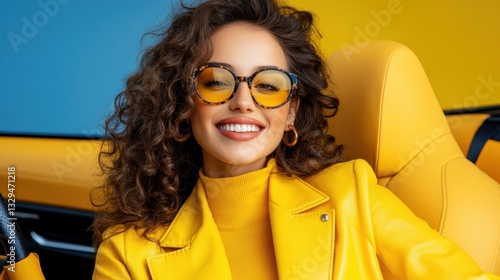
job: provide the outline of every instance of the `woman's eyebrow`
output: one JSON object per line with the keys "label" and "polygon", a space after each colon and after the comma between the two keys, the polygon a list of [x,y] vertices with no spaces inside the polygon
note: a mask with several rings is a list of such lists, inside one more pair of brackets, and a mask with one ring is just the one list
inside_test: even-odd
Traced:
{"label": "woman's eyebrow", "polygon": [[228,63],[221,62],[215,61],[208,61],[207,64],[215,64],[220,65],[226,67],[230,69],[234,69],[232,65]]}
{"label": "woman's eyebrow", "polygon": [[[222,62],[214,61],[208,61],[207,63],[220,65],[230,69],[233,71],[234,71],[234,67],[231,64]],[[258,65],[253,68],[252,71],[257,71],[266,68],[268,68],[279,67],[275,65]]]}

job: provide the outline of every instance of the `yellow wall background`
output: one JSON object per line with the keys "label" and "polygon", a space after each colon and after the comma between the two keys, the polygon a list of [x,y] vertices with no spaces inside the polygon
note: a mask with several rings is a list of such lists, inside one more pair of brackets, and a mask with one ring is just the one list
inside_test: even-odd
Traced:
{"label": "yellow wall background", "polygon": [[452,109],[500,104],[500,1],[496,0],[461,1],[443,0],[353,0],[287,0],[288,4],[298,8],[312,11],[317,17],[317,25],[323,36],[320,45],[326,56],[348,44],[370,40],[391,40],[400,42],[411,48],[419,58],[429,78],[440,103],[443,109]]}

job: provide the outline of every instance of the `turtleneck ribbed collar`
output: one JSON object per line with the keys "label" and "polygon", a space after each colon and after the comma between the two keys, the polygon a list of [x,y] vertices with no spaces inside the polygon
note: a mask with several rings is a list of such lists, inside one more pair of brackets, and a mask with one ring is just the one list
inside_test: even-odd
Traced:
{"label": "turtleneck ribbed collar", "polygon": [[207,196],[207,200],[215,222],[220,230],[225,231],[229,231],[240,230],[258,223],[262,223],[265,219],[269,219],[268,198],[268,180],[275,164],[272,158],[264,169],[232,177],[218,178],[211,178],[204,175],[201,169],[199,175]]}

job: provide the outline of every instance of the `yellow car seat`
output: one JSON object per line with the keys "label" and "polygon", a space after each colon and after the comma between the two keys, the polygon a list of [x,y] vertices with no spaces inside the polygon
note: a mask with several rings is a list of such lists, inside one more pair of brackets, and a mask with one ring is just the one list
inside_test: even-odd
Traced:
{"label": "yellow car seat", "polygon": [[445,236],[453,240],[473,257],[483,270],[500,275],[500,185],[465,158],[450,130],[449,126],[421,64],[413,52],[402,44],[386,41],[373,41],[351,46],[334,53],[328,62],[332,73],[332,86],[340,101],[339,113],[330,121],[330,132],[337,138],[337,142],[345,145],[345,155],[348,159],[355,158],[363,158],[371,164],[378,178],[380,184],[390,189],[418,216],[427,221],[429,225]]}

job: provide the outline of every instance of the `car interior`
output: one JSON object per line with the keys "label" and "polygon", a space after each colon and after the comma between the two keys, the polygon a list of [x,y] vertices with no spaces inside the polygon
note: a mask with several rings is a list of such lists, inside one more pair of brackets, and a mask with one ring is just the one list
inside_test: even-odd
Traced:
{"label": "car interior", "polygon": [[[324,1],[286,0],[292,6],[313,11],[319,19],[318,28],[323,35],[318,46],[326,58],[332,79],[330,85],[340,102],[339,111],[329,122],[329,131],[344,148],[344,160],[363,158],[374,168],[379,184],[391,190],[416,214],[438,232],[454,241],[470,255],[484,271],[500,275],[500,77],[498,73],[500,36],[492,36],[500,23],[497,13],[500,3],[448,2],[390,1]],[[126,79],[138,67],[141,52],[157,37],[140,37],[164,23],[165,17],[179,1],[163,0],[147,2],[121,1],[93,1],[40,0],[36,1],[5,1],[0,4],[0,28],[7,39],[0,42],[0,93],[4,106],[0,113],[0,192],[5,201],[0,208],[0,261],[3,265],[0,279],[92,279],[96,251],[92,241],[92,223],[96,214],[90,198],[92,188],[101,184],[104,178],[98,162],[99,152],[105,141],[101,123],[113,108],[113,98],[123,89]]]}
{"label": "car interior", "polygon": [[[373,41],[365,46],[360,47],[361,51],[347,60],[342,51],[333,54],[329,62],[332,72],[334,89],[342,103],[337,115],[331,119],[330,128],[339,143],[345,144],[346,148],[345,155],[349,158],[363,158],[371,165],[377,175],[379,184],[390,189],[418,216],[428,222],[430,226],[457,243],[470,254],[485,271],[500,273],[499,244],[500,230],[500,185],[477,166],[467,159],[460,148],[440,107],[424,70],[415,54],[408,48],[401,44],[388,41]],[[496,149],[497,160],[500,151]]]}
{"label": "car interior", "polygon": [[[16,164],[11,166],[15,168],[13,184],[15,197],[15,207],[13,211],[25,241],[31,251],[38,255],[43,272],[47,279],[60,279],[61,275],[73,275],[71,279],[90,279],[94,264],[95,249],[92,244],[92,235],[91,226],[94,215],[92,205],[90,201],[90,189],[98,184],[100,176],[97,160],[101,140],[89,139],[57,139],[46,137],[39,138],[33,137],[18,137],[1,136],[0,154],[7,158],[16,158]],[[7,181],[7,173],[2,173],[0,177],[3,182]],[[8,194],[3,193],[6,200]],[[7,170],[7,166],[1,168]]]}
{"label": "car interior", "polygon": [[475,164],[483,171],[498,182],[500,182],[500,174],[498,171],[498,156],[500,149],[500,106],[485,106],[481,107],[458,110],[447,110],[445,111],[452,133],[464,155],[473,163]]}
{"label": "car interior", "polygon": [[[348,59],[341,50],[334,53],[328,61],[332,74],[332,86],[342,103],[337,115],[330,122],[330,130],[340,144],[345,145],[345,159],[364,158],[376,172],[379,184],[388,188],[433,228],[453,240],[469,253],[486,272],[500,273],[500,187],[494,163],[500,157],[499,124],[495,110],[445,114],[439,105],[423,68],[415,54],[408,48],[400,43],[388,41],[373,41],[360,47],[361,52]],[[91,225],[94,213],[89,198],[90,190],[102,180],[97,161],[101,139],[59,139],[1,136],[0,154],[8,158],[16,158],[16,184],[24,186],[17,189],[15,214],[28,248],[38,255],[25,262],[39,268],[38,257],[46,279],[56,278],[60,274],[73,275],[71,279],[89,279],[92,273],[95,250],[92,246]],[[476,156],[476,162],[466,158],[477,132],[486,123],[496,127],[480,140],[483,147]],[[58,259],[57,265],[46,260]],[[7,180],[5,173],[0,175],[2,180]]]}

